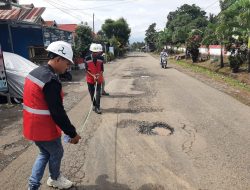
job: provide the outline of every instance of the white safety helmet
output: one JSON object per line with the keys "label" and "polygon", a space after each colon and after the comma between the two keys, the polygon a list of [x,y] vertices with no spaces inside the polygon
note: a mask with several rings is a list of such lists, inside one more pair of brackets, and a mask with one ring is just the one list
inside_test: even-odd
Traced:
{"label": "white safety helmet", "polygon": [[73,53],[71,45],[69,43],[62,41],[57,41],[53,42],[48,46],[46,50],[49,52],[55,53],[56,54],[68,60],[72,63],[73,63]]}
{"label": "white safety helmet", "polygon": [[92,43],[90,46],[90,49],[89,50],[93,52],[102,52],[102,48],[101,44]]}
{"label": "white safety helmet", "polygon": [[102,52],[103,50],[103,48],[101,44],[97,44],[99,48],[99,52]]}

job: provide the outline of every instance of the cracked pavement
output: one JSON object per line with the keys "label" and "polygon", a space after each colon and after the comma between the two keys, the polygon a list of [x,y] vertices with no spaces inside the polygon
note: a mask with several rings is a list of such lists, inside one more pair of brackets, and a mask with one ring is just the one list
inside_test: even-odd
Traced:
{"label": "cracked pavement", "polygon": [[[82,126],[84,119],[90,108],[90,100],[83,77],[79,71],[77,80],[80,83],[64,83],[64,89],[66,93],[65,105],[71,120],[76,127],[82,137],[80,143],[76,145],[67,144],[63,143],[65,151],[62,166],[62,173],[76,184],[71,190],[187,190],[197,189],[245,190],[250,187],[249,161],[250,157],[249,147],[250,123],[250,108],[224,93],[174,69],[169,63],[169,69],[161,69],[159,61],[148,54],[140,53],[131,53],[127,57],[105,65],[106,90],[111,96],[103,96],[101,100],[101,107],[103,114],[99,115],[92,112],[86,125]],[[36,147],[31,143],[24,141],[23,148],[16,156],[4,166],[0,174],[0,185],[2,189],[27,189],[27,180],[30,174],[32,166],[38,151]],[[6,140],[12,136],[16,138],[14,142],[20,142],[21,134],[21,124],[19,120],[1,130],[1,140],[4,135]],[[173,134],[169,135],[169,130],[163,128],[153,133],[155,135],[142,134],[137,131],[140,126],[151,127],[156,124],[169,126],[174,129]],[[47,168],[42,181],[41,190],[53,189],[46,186],[48,174]],[[5,147],[5,150],[12,145],[10,140]],[[20,151],[13,146],[13,151]],[[18,129],[14,130],[15,124]],[[12,126],[12,130],[7,131]],[[4,147],[3,142],[0,147]]]}

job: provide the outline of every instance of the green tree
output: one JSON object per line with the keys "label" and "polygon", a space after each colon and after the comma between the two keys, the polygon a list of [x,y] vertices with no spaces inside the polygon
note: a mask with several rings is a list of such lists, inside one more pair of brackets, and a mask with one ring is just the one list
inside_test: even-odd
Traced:
{"label": "green tree", "polygon": [[199,49],[198,48],[200,47],[201,43],[202,36],[203,32],[198,30],[194,30],[189,33],[189,36],[186,42],[186,46],[187,50],[191,55],[193,63],[197,62],[198,60],[199,53]]}
{"label": "green tree", "polygon": [[208,23],[207,17],[205,16],[207,12],[200,10],[202,9],[194,4],[192,5],[184,4],[175,11],[174,12],[170,12],[167,17],[168,20],[166,24],[166,28],[168,29],[168,33],[172,35],[172,43],[179,46],[182,44],[185,44],[186,40],[189,36],[189,33],[194,29],[204,30]]}
{"label": "green tree", "polygon": [[235,1],[236,3],[236,0],[221,0],[219,1],[220,5],[221,11],[223,11],[230,7]]}
{"label": "green tree", "polygon": [[219,45],[219,43],[220,43],[216,34],[214,31],[216,31],[216,29],[217,25],[212,23],[209,23],[206,30],[204,31],[204,35],[202,39],[202,45],[206,45],[208,47],[210,45]]}
{"label": "green tree", "polygon": [[202,45],[206,45],[208,47],[210,45],[218,45],[220,43],[217,36],[215,32],[217,27],[218,19],[218,17],[213,15],[214,14],[211,14],[209,15],[208,24],[205,31],[204,32],[202,40]]}
{"label": "green tree", "polygon": [[129,27],[129,26],[124,18],[121,18],[115,21],[111,19],[109,19],[105,20],[105,22],[102,26],[102,30],[108,39],[115,37],[118,42],[120,47],[124,47],[127,46],[131,31],[131,30]]}
{"label": "green tree", "polygon": [[75,45],[73,51],[74,49],[74,55],[78,57],[79,56],[85,56],[88,51],[89,51],[89,47],[93,40],[93,36],[92,29],[85,23],[86,24],[82,24],[78,25],[77,29],[76,30]]}
{"label": "green tree", "polygon": [[158,35],[155,28],[156,27],[156,23],[152,23],[148,28],[146,31],[145,36],[146,36],[144,40],[145,40],[146,43],[149,47],[150,51],[154,51],[156,49],[156,45],[158,37]]}
{"label": "green tree", "polygon": [[102,30],[98,31],[96,35],[94,37],[94,41],[95,43],[104,44],[107,42],[108,42],[108,40],[106,36]]}
{"label": "green tree", "polygon": [[115,31],[114,27],[115,23],[115,21],[111,19],[106,19],[103,25],[102,26],[102,30],[108,39],[111,39],[114,35]]}
{"label": "green tree", "polygon": [[[240,40],[242,44],[238,44],[240,45],[247,44],[250,34],[250,1],[248,0],[239,0],[235,1],[231,0],[225,0],[220,2],[222,4],[220,4],[222,9],[221,13],[219,15],[219,24],[217,28],[217,33],[223,37],[222,41],[227,45],[229,51],[230,49],[233,54],[235,47],[235,43],[239,43]],[[248,70],[250,73],[250,67],[249,52],[248,55]],[[238,41],[234,41],[236,40],[231,36],[239,36]],[[242,63],[241,59],[238,63]],[[243,53],[239,51],[238,51],[236,52]],[[237,55],[234,56],[238,57]]]}
{"label": "green tree", "polygon": [[224,45],[228,43],[228,38],[232,36],[232,22],[234,22],[234,19],[233,21],[230,14],[230,16],[225,13],[225,10],[229,9],[227,8],[236,0],[220,0],[220,4],[221,10],[220,14],[218,16],[218,23],[216,29],[216,35],[219,41],[221,47],[220,62],[220,66],[221,68],[224,67],[223,52],[222,48],[223,48]]}
{"label": "green tree", "polygon": [[164,28],[164,30],[160,31],[157,33],[157,37],[156,48],[159,53],[163,48],[165,46],[172,45],[172,36],[170,32],[167,28]]}
{"label": "green tree", "polygon": [[145,46],[145,43],[143,42],[135,42],[131,44],[131,50],[134,51],[138,51],[142,50]]}
{"label": "green tree", "polygon": [[234,30],[235,32],[240,34],[242,39],[243,39],[243,43],[247,44],[248,42],[248,72],[250,72],[250,1],[248,0],[237,0],[229,6],[229,8],[225,11],[234,15],[234,19],[236,19],[236,21],[234,24]]}

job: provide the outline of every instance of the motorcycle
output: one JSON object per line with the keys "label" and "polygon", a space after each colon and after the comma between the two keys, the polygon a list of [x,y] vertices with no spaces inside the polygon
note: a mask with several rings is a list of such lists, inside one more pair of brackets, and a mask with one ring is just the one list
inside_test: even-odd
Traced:
{"label": "motorcycle", "polygon": [[161,67],[165,69],[167,68],[167,55],[162,55],[161,58]]}

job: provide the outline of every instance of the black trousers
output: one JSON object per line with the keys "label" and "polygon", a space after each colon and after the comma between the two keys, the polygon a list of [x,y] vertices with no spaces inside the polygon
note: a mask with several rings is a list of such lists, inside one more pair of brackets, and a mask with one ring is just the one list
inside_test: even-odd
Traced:
{"label": "black trousers", "polygon": [[101,93],[104,93],[105,91],[105,81],[104,79],[101,85]]}
{"label": "black trousers", "polygon": [[93,101],[93,106],[97,108],[100,108],[100,104],[101,92],[101,83],[99,84],[97,84],[96,97],[97,98],[94,98],[95,88],[95,84],[87,83],[88,85],[88,89],[91,97],[92,103]]}

